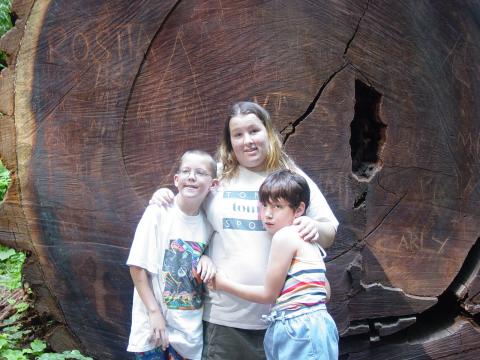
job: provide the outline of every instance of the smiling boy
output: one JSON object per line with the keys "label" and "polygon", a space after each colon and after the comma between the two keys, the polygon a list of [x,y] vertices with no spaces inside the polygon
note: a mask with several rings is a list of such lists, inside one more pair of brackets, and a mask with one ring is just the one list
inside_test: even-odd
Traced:
{"label": "smiling boy", "polygon": [[209,258],[203,254],[213,231],[200,207],[207,195],[218,183],[216,176],[217,170],[216,163],[210,155],[202,151],[192,150],[183,154],[178,170],[174,177],[174,183],[178,190],[172,207],[159,207],[153,204],[147,207],[137,227],[127,263],[130,267],[130,273],[135,286],[132,310],[132,322],[129,343],[127,351],[134,352],[137,359],[159,360],[168,359],[200,359],[203,345],[202,336],[202,280],[208,282],[215,274],[215,268]]}

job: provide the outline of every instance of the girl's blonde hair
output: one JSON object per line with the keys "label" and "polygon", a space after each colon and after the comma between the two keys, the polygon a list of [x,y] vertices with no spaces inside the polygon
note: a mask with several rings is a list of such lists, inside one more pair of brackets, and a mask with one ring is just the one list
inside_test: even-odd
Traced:
{"label": "girl's blonde hair", "polygon": [[236,116],[252,114],[256,115],[266,128],[268,141],[268,151],[264,169],[268,172],[284,168],[292,169],[294,167],[293,163],[288,156],[283,150],[279,134],[273,126],[269,113],[262,107],[256,103],[252,102],[237,102],[232,106],[231,111],[226,121],[224,126],[222,138],[216,154],[218,160],[223,166],[220,178],[228,180],[233,178],[238,172],[239,163],[234,153],[232,145],[229,125],[232,118]]}

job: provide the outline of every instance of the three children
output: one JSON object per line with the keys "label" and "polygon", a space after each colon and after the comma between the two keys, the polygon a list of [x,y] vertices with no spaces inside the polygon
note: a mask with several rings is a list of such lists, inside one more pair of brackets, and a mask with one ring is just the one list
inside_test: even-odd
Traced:
{"label": "three children", "polygon": [[200,359],[202,350],[202,300],[201,296],[202,280],[212,288],[228,292],[249,301],[275,305],[267,319],[271,322],[264,339],[264,346],[267,359],[334,359],[338,358],[338,333],[334,322],[324,306],[327,294],[324,261],[325,253],[319,245],[303,241],[292,225],[295,218],[303,215],[309,204],[310,192],[307,182],[303,177],[289,170],[279,170],[269,175],[261,186],[259,192],[262,222],[267,231],[273,235],[264,286],[251,286],[233,282],[220,272],[215,275],[215,267],[203,253],[210,237],[212,230],[200,208],[209,191],[217,185],[215,161],[206,153],[197,150],[186,152],[182,157],[180,167],[174,179],[178,191],[172,208],[152,205],[147,208],[137,228],[129,257],[127,261],[135,287],[132,314],[132,327],[128,350],[136,353],[136,359]]}

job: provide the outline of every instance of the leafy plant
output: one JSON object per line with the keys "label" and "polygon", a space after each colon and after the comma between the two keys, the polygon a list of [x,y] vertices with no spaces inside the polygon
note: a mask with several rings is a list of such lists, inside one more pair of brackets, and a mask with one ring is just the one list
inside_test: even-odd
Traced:
{"label": "leafy plant", "polygon": [[[0,360],[28,360],[32,359],[47,360],[64,360],[68,359],[87,360],[93,360],[92,358],[84,356],[77,350],[67,351],[59,353],[46,352],[49,348],[46,342],[40,339],[36,338],[34,332],[22,325],[22,319],[25,324],[25,319],[32,316],[32,308],[28,301],[23,298],[19,300],[12,298],[7,298],[6,305],[14,309],[15,313],[6,319],[2,320],[2,325],[3,329],[0,333]],[[6,294],[14,290],[22,288],[22,269],[26,256],[23,252],[18,252],[13,249],[0,245],[0,290]],[[27,288],[26,294],[32,293]]]}
{"label": "leafy plant", "polygon": [[25,253],[21,252],[17,252],[13,249],[8,248],[0,245],[0,286],[9,290],[13,290],[22,287],[22,268],[26,257]]}
{"label": "leafy plant", "polygon": [[12,0],[0,0],[0,36],[2,36],[13,26],[12,22],[12,18],[10,17],[10,13],[12,6]]}
{"label": "leafy plant", "polygon": [[12,0],[0,0],[0,37],[2,36],[13,26],[10,14],[11,12],[11,4]]}
{"label": "leafy plant", "polygon": [[[11,16],[11,4],[12,0],[0,0],[0,37],[4,35],[7,31],[13,27]],[[6,55],[4,51],[0,51],[0,70],[6,67]]]}
{"label": "leafy plant", "polygon": [[67,359],[88,360],[93,360],[92,358],[83,356],[78,350],[74,350],[70,351],[66,351],[60,354],[56,353],[45,353],[41,355],[41,356],[36,359],[40,360],[62,360]]}
{"label": "leafy plant", "polygon": [[3,164],[0,159],[0,201],[3,200],[5,194],[10,184],[11,180],[10,176],[10,172]]}
{"label": "leafy plant", "polygon": [[88,360],[92,360],[92,358],[83,356],[78,350],[66,351],[62,353],[47,353],[43,352],[47,349],[47,345],[44,341],[37,339],[33,340],[28,347],[21,349],[17,349],[11,348],[12,343],[3,338],[4,334],[0,334],[0,357],[9,360],[27,360],[33,358],[41,360],[60,360],[69,359]]}

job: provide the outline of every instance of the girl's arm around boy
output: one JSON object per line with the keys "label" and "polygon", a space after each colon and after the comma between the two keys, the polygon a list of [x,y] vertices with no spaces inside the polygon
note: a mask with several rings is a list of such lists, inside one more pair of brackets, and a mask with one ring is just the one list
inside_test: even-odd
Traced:
{"label": "girl's arm around boy", "polygon": [[278,231],[272,239],[270,254],[267,267],[265,282],[264,286],[245,285],[231,281],[219,271],[216,276],[213,282],[209,287],[229,292],[248,301],[260,303],[271,304],[275,302],[283,287],[292,259],[295,255],[298,244],[295,240],[298,239],[298,232],[294,227],[288,226]]}

